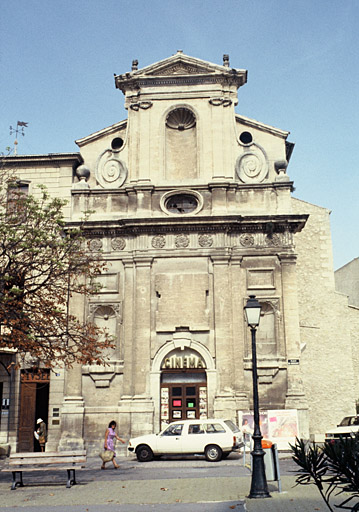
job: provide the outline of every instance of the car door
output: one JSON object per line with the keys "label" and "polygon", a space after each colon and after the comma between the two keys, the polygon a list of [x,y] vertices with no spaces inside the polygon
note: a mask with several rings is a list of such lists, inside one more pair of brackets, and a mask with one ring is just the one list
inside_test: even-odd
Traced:
{"label": "car door", "polygon": [[157,445],[157,454],[182,454],[182,436],[184,424],[182,423],[176,423],[172,424],[166,429],[158,436]]}
{"label": "car door", "polygon": [[190,423],[184,432],[182,438],[182,453],[186,454],[199,453],[203,453],[206,442],[206,436],[204,428],[200,421],[194,421]]}

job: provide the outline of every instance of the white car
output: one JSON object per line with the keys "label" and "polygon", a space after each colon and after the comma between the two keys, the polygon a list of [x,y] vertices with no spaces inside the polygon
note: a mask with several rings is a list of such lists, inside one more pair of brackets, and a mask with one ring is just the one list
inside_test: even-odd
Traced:
{"label": "white car", "polygon": [[343,419],[339,425],[335,428],[333,428],[325,434],[325,441],[331,443],[335,443],[339,439],[345,437],[351,437],[359,432],[359,416],[348,416]]}
{"label": "white car", "polygon": [[128,447],[129,451],[136,454],[138,461],[142,462],[151,461],[154,457],[163,455],[198,454],[204,454],[208,461],[215,462],[227,457],[231,452],[243,446],[242,435],[239,429],[231,420],[213,419],[197,420],[193,419],[173,422],[167,426],[164,430],[157,434],[150,434],[130,439]]}

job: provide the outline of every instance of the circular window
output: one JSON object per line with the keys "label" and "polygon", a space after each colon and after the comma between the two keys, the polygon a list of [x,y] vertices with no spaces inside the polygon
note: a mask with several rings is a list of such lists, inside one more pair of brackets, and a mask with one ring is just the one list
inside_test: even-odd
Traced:
{"label": "circular window", "polygon": [[111,146],[113,150],[118,150],[122,147],[124,142],[122,138],[121,137],[117,137],[113,139],[111,143]]}
{"label": "circular window", "polygon": [[164,213],[168,214],[183,215],[191,215],[196,214],[202,209],[203,205],[203,197],[196,191],[185,189],[187,190],[176,191],[174,190],[167,192],[161,197],[160,203],[160,207]]}
{"label": "circular window", "polygon": [[188,194],[177,194],[171,196],[166,200],[165,205],[166,209],[171,213],[182,214],[190,213],[196,210],[198,206],[198,201],[196,197],[192,195]]}
{"label": "circular window", "polygon": [[245,131],[243,132],[242,132],[239,138],[242,143],[245,144],[250,144],[253,140],[252,136],[250,132]]}

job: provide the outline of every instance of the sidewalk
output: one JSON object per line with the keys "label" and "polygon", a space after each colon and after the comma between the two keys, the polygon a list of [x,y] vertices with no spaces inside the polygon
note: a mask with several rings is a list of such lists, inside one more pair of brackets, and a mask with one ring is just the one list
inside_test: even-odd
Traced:
{"label": "sidewalk", "polygon": [[[179,478],[161,478],[161,468],[152,476],[141,479],[142,467],[134,467],[130,460],[120,460],[121,469],[117,471],[110,469],[102,472],[98,469],[99,463],[97,458],[89,458],[86,470],[77,472],[78,485],[66,490],[64,474],[57,472],[48,473],[42,484],[40,474],[31,479],[25,478],[25,487],[10,491],[11,473],[0,473],[0,512],[13,512],[21,510],[43,512],[51,510],[58,512],[70,511],[75,512],[144,512],[148,511],[167,512],[174,510],[178,512],[218,512],[234,510],[238,512],[315,512],[328,512],[315,486],[302,486],[294,487],[296,477],[287,475],[282,476],[282,493],[278,493],[276,484],[268,483],[272,498],[256,500],[247,499],[250,487],[250,475],[246,468],[235,466],[230,469],[233,476],[221,477],[201,477],[189,478],[179,472]],[[133,477],[128,479],[130,472]]]}

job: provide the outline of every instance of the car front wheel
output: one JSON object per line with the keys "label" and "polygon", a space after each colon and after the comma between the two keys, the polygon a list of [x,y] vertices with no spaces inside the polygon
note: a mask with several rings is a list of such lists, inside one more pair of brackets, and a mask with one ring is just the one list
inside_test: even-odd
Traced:
{"label": "car front wheel", "polygon": [[208,445],[205,450],[205,456],[207,460],[207,461],[214,462],[221,460],[222,456],[222,451],[220,447],[216,445]]}
{"label": "car front wheel", "polygon": [[137,460],[140,462],[148,462],[153,460],[153,453],[150,447],[146,445],[141,445],[137,448],[136,452]]}

